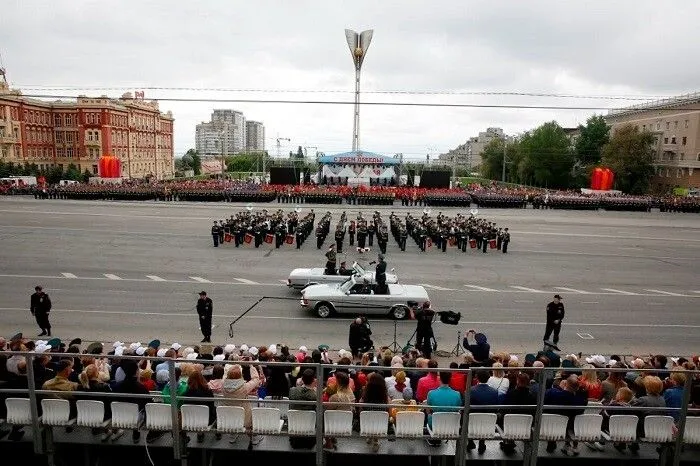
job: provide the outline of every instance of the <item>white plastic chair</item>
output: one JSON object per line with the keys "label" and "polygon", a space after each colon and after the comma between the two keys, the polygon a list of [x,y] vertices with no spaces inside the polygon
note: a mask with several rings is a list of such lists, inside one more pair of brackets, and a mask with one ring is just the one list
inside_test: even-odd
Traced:
{"label": "white plastic chair", "polygon": [[70,414],[70,404],[68,400],[60,399],[44,399],[41,401],[42,411],[42,424],[50,426],[67,426],[70,422],[69,416]]}
{"label": "white plastic chair", "polygon": [[77,410],[77,426],[97,428],[98,427],[102,427],[105,423],[104,419],[105,411],[104,402],[97,400],[79,400],[76,402]]}
{"label": "white plastic chair", "polygon": [[383,437],[387,436],[388,424],[388,412],[384,411],[362,411],[360,414],[360,435],[367,437]]}
{"label": "white plastic chair", "polygon": [[351,411],[337,410],[328,410],[324,412],[324,432],[327,436],[342,437],[347,437],[352,436],[352,428],[353,414]]}
{"label": "white plastic chair", "polygon": [[[263,407],[276,408],[280,410],[280,415],[282,419],[287,419],[287,414],[289,410],[289,403],[281,402],[283,400],[288,402],[289,398],[284,396],[280,402],[270,403],[267,403],[263,401],[258,403],[258,407]],[[272,400],[272,396],[266,396],[263,400]]]}
{"label": "white plastic chair", "polygon": [[28,425],[32,423],[31,418],[30,402],[28,398],[7,398],[5,401],[7,413],[6,422],[11,425]]}
{"label": "white plastic chair", "polygon": [[491,439],[495,437],[497,416],[495,413],[469,413],[469,422],[468,437],[471,439]]}
{"label": "white plastic chair", "polygon": [[566,416],[555,414],[542,414],[540,429],[540,440],[545,441],[557,441],[565,439],[568,420]]}
{"label": "white plastic chair", "polygon": [[395,431],[396,437],[405,438],[415,438],[422,437],[425,417],[423,412],[413,411],[399,411],[396,415],[396,422]]}
{"label": "white plastic chair", "polygon": [[280,417],[280,410],[276,408],[261,408],[252,408],[252,434],[279,434],[284,423],[284,422]]}
{"label": "white plastic chair", "polygon": [[460,413],[456,412],[436,412],[431,415],[431,421],[432,425],[429,429],[430,437],[442,439],[454,439],[459,438],[460,424]]}
{"label": "white plastic chair", "polygon": [[209,421],[209,407],[204,405],[184,405],[181,407],[182,421],[182,429],[186,432],[206,432],[210,430]]}
{"label": "white plastic chair", "polygon": [[308,410],[290,410],[287,412],[288,422],[288,433],[291,435],[314,435],[316,426],[316,412]]}
{"label": "white plastic chair", "polygon": [[674,424],[673,417],[669,416],[653,416],[646,416],[644,420],[644,431],[645,437],[642,441],[657,443],[662,443],[671,442],[673,439],[673,426]]}
{"label": "white plastic chair", "polygon": [[216,409],[217,421],[216,428],[218,433],[232,433],[230,434],[245,433],[245,428],[244,424],[245,418],[245,410],[243,407],[227,406],[218,406]]}
{"label": "white plastic chair", "polygon": [[683,443],[688,444],[700,444],[700,417],[687,416],[686,421],[683,439]]}
{"label": "white plastic chair", "polygon": [[512,440],[529,440],[531,437],[531,430],[533,419],[533,415],[519,414],[506,414],[504,417],[504,422],[502,436],[503,439]]}
{"label": "white plastic chair", "polygon": [[146,412],[146,426],[147,430],[162,431],[171,431],[173,427],[172,422],[171,407],[169,404],[157,403],[147,403],[145,408]]}
{"label": "white plastic chair", "polygon": [[612,415],[609,420],[609,440],[615,442],[634,442],[637,438],[637,427],[639,419],[636,415]]}
{"label": "white plastic chair", "polygon": [[582,414],[576,416],[574,420],[574,436],[577,440],[587,442],[595,442],[600,440],[602,436],[601,429],[603,418],[601,414]]}
{"label": "white plastic chair", "polygon": [[139,406],[135,403],[113,401],[110,406],[111,408],[111,421],[112,427],[119,429],[137,429],[139,426]]}

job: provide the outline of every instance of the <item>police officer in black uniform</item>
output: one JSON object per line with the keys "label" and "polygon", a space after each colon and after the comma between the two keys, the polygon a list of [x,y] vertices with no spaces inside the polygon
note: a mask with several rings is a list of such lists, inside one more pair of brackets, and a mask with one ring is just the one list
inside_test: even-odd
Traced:
{"label": "police officer in black uniform", "polygon": [[214,247],[218,247],[219,243],[219,227],[216,221],[214,221],[212,226],[211,229],[211,233],[214,245]]}
{"label": "police officer in black uniform", "polygon": [[426,358],[430,359],[432,352],[432,345],[431,341],[434,336],[432,326],[433,319],[435,315],[435,311],[430,308],[430,302],[426,301],[423,305],[422,309],[419,309],[415,314],[417,322],[416,337],[416,348],[421,351]]}
{"label": "police officer in black uniform", "polygon": [[510,234],[507,227],[503,230],[502,245],[501,249],[504,254],[507,253],[508,245],[510,241]]}
{"label": "police officer in black uniform", "polygon": [[375,275],[376,290],[376,294],[387,294],[388,291],[386,283],[386,271],[387,265],[384,259],[384,255],[380,253],[378,256],[378,260],[376,264]]}
{"label": "police officer in black uniform", "polygon": [[204,343],[210,343],[212,322],[213,307],[213,303],[211,299],[207,297],[207,293],[204,290],[199,293],[199,297],[196,307],[200,322],[200,328],[204,338],[200,341]]}
{"label": "police officer in black uniform", "polygon": [[565,315],[565,311],[561,296],[557,294],[554,297],[553,301],[548,304],[546,310],[546,329],[543,341],[547,343],[553,331],[554,334],[553,341],[555,349],[557,344],[558,344],[562,321]]}
{"label": "police officer in black uniform", "polygon": [[41,286],[35,286],[35,293],[31,294],[30,307],[30,312],[35,318],[38,325],[42,331],[38,336],[51,336],[51,326],[49,322],[49,314],[52,304],[48,294],[44,293]]}

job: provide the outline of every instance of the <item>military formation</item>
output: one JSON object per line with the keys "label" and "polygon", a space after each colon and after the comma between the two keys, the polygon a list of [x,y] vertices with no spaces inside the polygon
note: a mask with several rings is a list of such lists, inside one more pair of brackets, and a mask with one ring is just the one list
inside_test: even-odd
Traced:
{"label": "military formation", "polygon": [[315,216],[313,209],[301,219],[297,210],[285,214],[281,209],[271,213],[266,209],[254,213],[252,207],[246,210],[238,212],[227,219],[215,220],[211,228],[211,234],[214,247],[228,243],[232,243],[237,248],[247,244],[259,248],[263,243],[274,244],[277,249],[284,244],[291,245],[295,243],[298,250],[305,240],[313,231]]}
{"label": "military formation", "polygon": [[[421,251],[425,252],[429,248],[434,247],[439,251],[446,252],[448,246],[453,246],[464,253],[469,249],[475,249],[487,253],[488,249],[495,249],[507,253],[509,244],[511,240],[509,229],[497,227],[495,223],[474,215],[473,213],[468,216],[458,213],[456,217],[451,217],[440,213],[434,218],[430,216],[430,211],[426,209],[420,217],[413,217],[409,212],[404,219],[406,233],[415,241]],[[401,221],[392,213],[392,222],[397,223]],[[397,228],[400,237],[400,229],[397,224]]]}

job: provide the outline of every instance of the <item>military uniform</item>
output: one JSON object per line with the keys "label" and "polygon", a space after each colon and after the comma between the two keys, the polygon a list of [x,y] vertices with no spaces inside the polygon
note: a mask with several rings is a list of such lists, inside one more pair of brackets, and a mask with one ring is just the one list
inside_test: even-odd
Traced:
{"label": "military uniform", "polygon": [[203,337],[202,342],[211,342],[211,333],[213,310],[213,303],[211,299],[207,297],[206,293],[202,291],[198,300],[196,307],[200,323],[200,327]]}
{"label": "military uniform", "polygon": [[214,247],[218,247],[219,245],[219,234],[220,230],[218,225],[216,221],[214,221],[214,223],[212,227],[211,228],[211,233],[214,245]]}

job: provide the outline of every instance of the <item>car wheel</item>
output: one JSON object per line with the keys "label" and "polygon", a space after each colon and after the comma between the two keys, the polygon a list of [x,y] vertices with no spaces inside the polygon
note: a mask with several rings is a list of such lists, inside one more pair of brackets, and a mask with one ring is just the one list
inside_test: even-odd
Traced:
{"label": "car wheel", "polygon": [[407,308],[403,306],[395,306],[391,311],[391,315],[394,319],[398,320],[402,320],[406,318],[408,313]]}
{"label": "car wheel", "polygon": [[333,311],[333,306],[326,302],[320,302],[316,307],[316,313],[318,317],[323,318],[327,318],[331,315]]}

